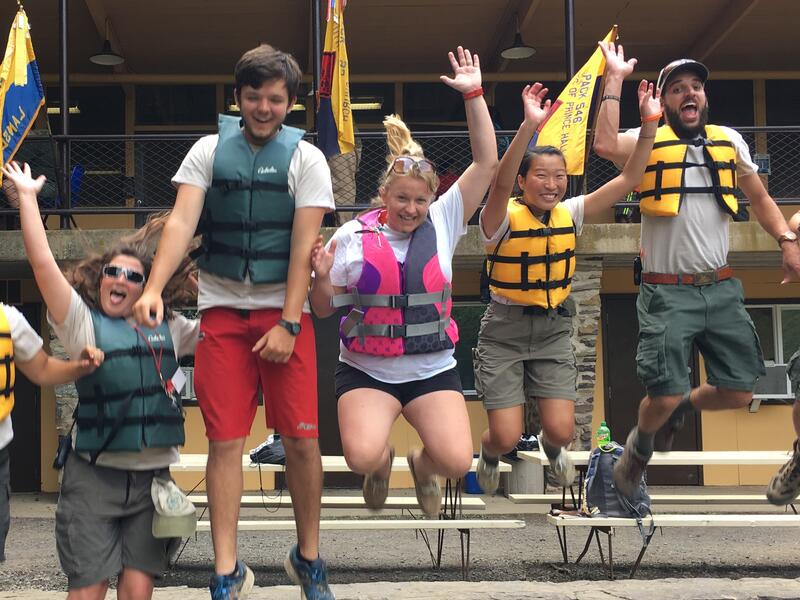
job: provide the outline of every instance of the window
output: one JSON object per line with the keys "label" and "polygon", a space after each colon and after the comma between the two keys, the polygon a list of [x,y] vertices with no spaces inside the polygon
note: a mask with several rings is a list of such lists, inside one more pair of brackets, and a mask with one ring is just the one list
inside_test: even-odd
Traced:
{"label": "window", "polygon": [[454,302],[452,309],[452,316],[458,325],[459,337],[455,350],[455,356],[463,390],[468,399],[476,399],[475,384],[472,357],[472,351],[477,345],[478,335],[481,319],[487,306],[478,302]]}
{"label": "window", "polygon": [[785,369],[787,363],[794,352],[800,348],[800,304],[758,304],[745,307],[752,319],[760,341],[768,374],[757,383],[755,391],[756,398],[785,401],[793,399]]}

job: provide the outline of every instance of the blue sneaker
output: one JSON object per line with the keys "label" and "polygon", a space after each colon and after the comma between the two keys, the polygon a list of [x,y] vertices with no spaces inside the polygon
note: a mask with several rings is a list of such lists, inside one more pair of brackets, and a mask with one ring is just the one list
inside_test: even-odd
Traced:
{"label": "blue sneaker", "polygon": [[336,600],[328,585],[325,564],[320,557],[311,563],[300,558],[298,546],[294,545],[288,553],[284,563],[284,567],[291,580],[301,587],[303,600]]}
{"label": "blue sneaker", "polygon": [[231,575],[212,575],[209,587],[212,600],[244,600],[247,594],[252,588],[254,584],[254,575],[250,568],[241,560],[237,560],[235,573]]}

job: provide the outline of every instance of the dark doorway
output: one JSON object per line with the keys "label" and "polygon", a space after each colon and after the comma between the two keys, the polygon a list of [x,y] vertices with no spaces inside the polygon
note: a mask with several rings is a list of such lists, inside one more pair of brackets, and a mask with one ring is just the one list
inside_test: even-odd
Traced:
{"label": "dark doorway", "polygon": [[[12,413],[14,437],[9,447],[10,455],[10,471],[11,487],[13,492],[37,492],[41,490],[41,405],[40,388],[32,383],[17,368],[15,383],[15,403]],[[38,302],[16,306],[36,331],[40,334],[41,306]]]}
{"label": "dark doorway", "polygon": [[[344,312],[344,308],[327,319],[313,319],[315,328],[318,374],[319,441],[322,455],[334,455],[341,456],[343,452],[338,423],[338,416],[335,392],[334,374],[339,355],[339,335],[338,331],[340,319]],[[348,472],[343,473],[324,473],[324,487],[349,488],[361,488],[361,476]]]}
{"label": "dark doorway", "polygon": [[[602,296],[604,385],[606,421],[616,442],[623,443],[630,431],[636,424],[639,404],[646,392],[636,374],[636,355],[638,335],[638,321],[636,315],[636,294]],[[702,473],[699,466],[664,466],[647,468],[647,480],[650,485],[702,485]],[[676,436],[673,448],[677,450],[701,450],[699,414],[695,413],[693,419],[689,419],[686,425]],[[693,387],[698,385],[698,353],[695,347],[688,367]]]}

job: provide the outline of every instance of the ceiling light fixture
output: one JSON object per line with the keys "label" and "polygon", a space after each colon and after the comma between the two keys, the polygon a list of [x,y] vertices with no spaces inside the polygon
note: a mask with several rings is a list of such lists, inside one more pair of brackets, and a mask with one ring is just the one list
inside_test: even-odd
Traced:
{"label": "ceiling light fixture", "polygon": [[109,39],[109,20],[107,17],[105,24],[105,39],[102,48],[100,52],[89,57],[90,62],[98,65],[107,66],[113,66],[121,64],[125,61],[124,57],[114,52]]}
{"label": "ceiling light fixture", "polygon": [[501,51],[501,58],[512,60],[526,59],[531,57],[536,53],[535,49],[525,44],[522,38],[519,26],[518,14],[516,17],[516,32],[512,46],[508,47]]}

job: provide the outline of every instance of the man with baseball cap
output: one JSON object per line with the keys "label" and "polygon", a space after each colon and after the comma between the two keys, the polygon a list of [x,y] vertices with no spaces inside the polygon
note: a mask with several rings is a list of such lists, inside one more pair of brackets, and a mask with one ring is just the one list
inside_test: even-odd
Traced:
{"label": "man with baseball cap", "polygon": [[[714,410],[745,407],[751,400],[756,380],[766,373],[757,335],[744,306],[742,286],[727,263],[730,218],[738,212],[737,187],[744,193],[759,224],[775,239],[783,254],[784,282],[800,278],[800,249],[796,236],[765,189],[742,136],[733,129],[709,124],[705,83],[710,73],[704,64],[688,58],[672,61],[661,70],[658,81],[665,122],[657,131],[650,160],[640,187],[641,235],[643,270],[638,300],[639,337],[636,372],[648,391],[639,408],[638,423],[627,438],[624,455],[615,467],[614,478],[620,492],[629,497],[637,487],[653,451],[671,450],[674,434],[683,426],[686,416],[697,410]],[[619,103],[623,79],[632,72],[636,59],[625,60],[622,46],[600,43],[608,67],[594,146],[596,154],[624,166],[640,133],[638,128],[619,134]],[[692,390],[687,365],[693,343],[697,343],[706,364],[707,382]]]}

